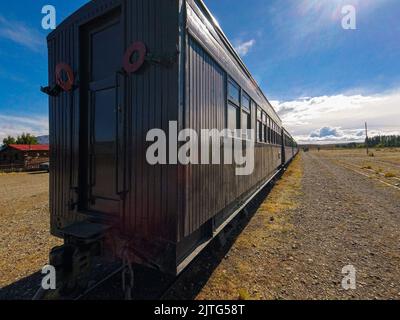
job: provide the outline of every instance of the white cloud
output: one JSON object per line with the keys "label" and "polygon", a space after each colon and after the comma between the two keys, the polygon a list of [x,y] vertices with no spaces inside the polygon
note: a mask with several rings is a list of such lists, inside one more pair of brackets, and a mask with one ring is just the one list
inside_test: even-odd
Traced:
{"label": "white cloud", "polygon": [[256,41],[254,39],[250,39],[252,40],[244,41],[241,40],[235,41],[235,48],[239,55],[240,55],[243,57],[247,55],[251,48],[255,45]]}
{"label": "white cloud", "polygon": [[310,136],[312,138],[318,138],[335,137],[340,137],[341,135],[341,134],[337,128],[324,127],[311,133]]}
{"label": "white cloud", "polygon": [[42,51],[45,47],[45,38],[37,31],[28,27],[24,24],[22,22],[9,20],[0,15],[0,37],[14,42],[36,52]]}
{"label": "white cloud", "polygon": [[272,103],[276,108],[282,119],[284,124],[299,142],[307,143],[312,142],[337,142],[360,141],[364,141],[364,123],[368,122],[371,135],[386,134],[400,134],[400,90],[378,95],[347,95],[343,94],[332,96],[324,96],[309,98],[302,98],[292,101],[282,102],[276,101]]}
{"label": "white cloud", "polygon": [[0,143],[1,145],[4,138],[10,135],[15,137],[24,133],[30,133],[36,136],[47,135],[48,133],[48,117],[35,117],[13,116],[0,114]]}

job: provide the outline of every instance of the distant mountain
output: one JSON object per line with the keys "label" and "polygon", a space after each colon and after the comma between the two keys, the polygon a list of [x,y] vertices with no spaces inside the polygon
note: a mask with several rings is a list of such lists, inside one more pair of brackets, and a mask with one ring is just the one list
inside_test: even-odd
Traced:
{"label": "distant mountain", "polygon": [[45,136],[39,136],[37,137],[38,143],[39,144],[49,144],[49,136],[47,135]]}

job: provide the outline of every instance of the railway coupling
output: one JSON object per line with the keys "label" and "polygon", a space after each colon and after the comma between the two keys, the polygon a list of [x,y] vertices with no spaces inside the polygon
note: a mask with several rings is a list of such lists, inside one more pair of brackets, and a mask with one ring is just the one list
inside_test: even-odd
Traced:
{"label": "railway coupling", "polygon": [[47,299],[68,299],[80,293],[85,291],[89,284],[93,261],[97,257],[101,257],[103,253],[105,235],[109,227],[105,225],[87,222],[79,222],[62,230],[64,237],[64,245],[53,248],[50,252],[49,257],[49,264],[56,269],[56,290],[45,290],[41,287],[33,298],[34,300]]}

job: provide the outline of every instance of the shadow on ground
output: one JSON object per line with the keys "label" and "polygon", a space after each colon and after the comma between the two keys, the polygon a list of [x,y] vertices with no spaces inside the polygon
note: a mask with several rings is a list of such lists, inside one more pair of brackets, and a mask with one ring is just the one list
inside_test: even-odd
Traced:
{"label": "shadow on ground", "polygon": [[29,171],[28,174],[32,175],[36,175],[47,174],[49,173],[46,171]]}
{"label": "shadow on ground", "polygon": [[[272,188],[272,184],[264,188],[251,202],[242,213],[227,226],[222,234],[212,241],[177,279],[154,270],[138,266],[134,268],[135,279],[134,300],[191,300],[195,299],[207,282],[214,271],[225,257],[238,237],[245,228],[260,206],[268,195]],[[0,289],[0,300],[27,300],[33,297],[40,285],[42,277],[41,273],[37,272],[8,286]],[[117,274],[89,294],[84,297],[85,300],[120,300],[125,298],[122,292],[122,282],[121,275]],[[98,268],[104,275],[104,266]],[[100,274],[100,271],[94,272]]]}
{"label": "shadow on ground", "polygon": [[208,281],[210,277],[221,262],[225,258],[238,237],[246,227],[271,190],[273,186],[268,186],[259,193],[246,208],[247,214],[242,213],[227,226],[223,234],[216,238],[210,244],[181,275],[171,288],[161,297],[166,300],[192,300],[196,298]]}
{"label": "shadow on ground", "polygon": [[30,300],[34,295],[41,284],[42,276],[40,272],[36,272],[36,273],[17,281],[12,284],[7,286],[0,289],[0,300]]}

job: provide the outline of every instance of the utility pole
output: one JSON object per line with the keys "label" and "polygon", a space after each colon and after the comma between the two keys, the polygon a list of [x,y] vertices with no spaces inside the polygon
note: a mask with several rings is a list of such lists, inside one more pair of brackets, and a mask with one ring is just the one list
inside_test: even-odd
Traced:
{"label": "utility pole", "polygon": [[365,141],[366,145],[366,148],[367,156],[369,155],[369,151],[368,140],[368,126],[366,121],[365,123],[365,127],[366,141],[365,139],[366,143]]}

